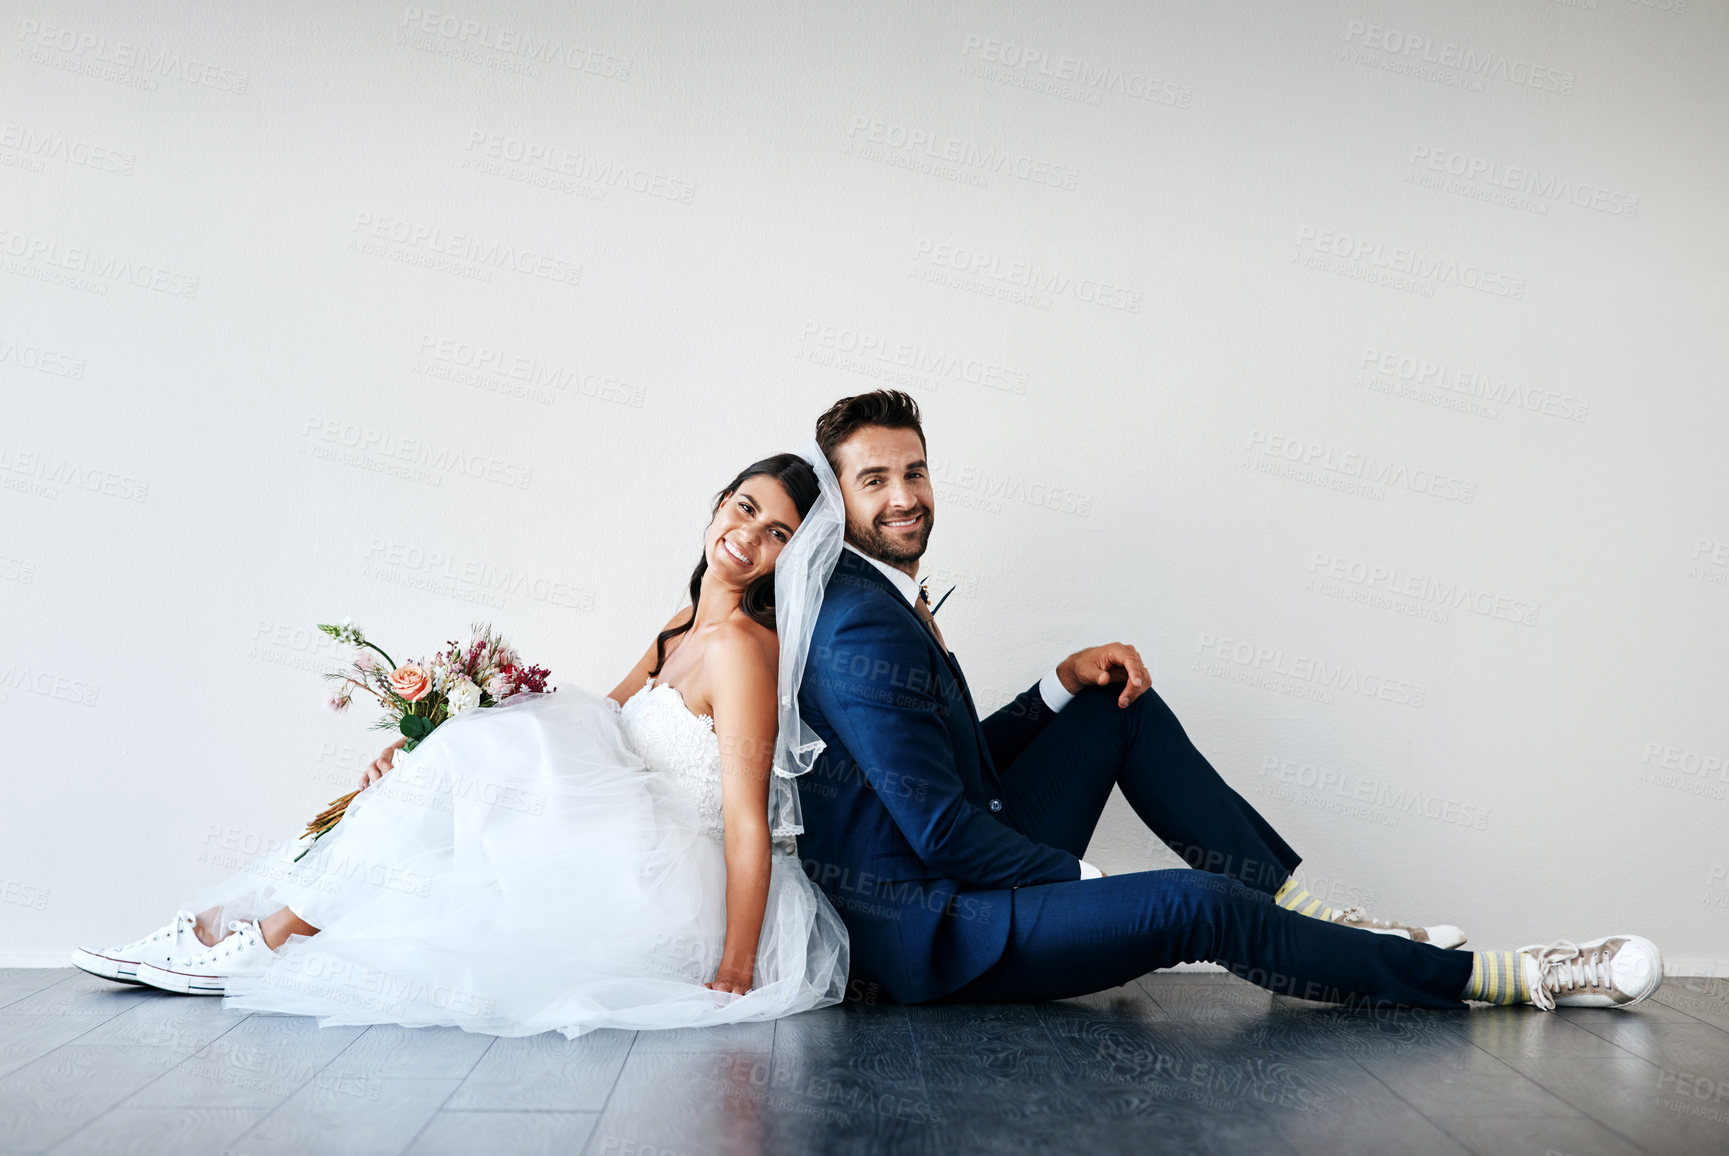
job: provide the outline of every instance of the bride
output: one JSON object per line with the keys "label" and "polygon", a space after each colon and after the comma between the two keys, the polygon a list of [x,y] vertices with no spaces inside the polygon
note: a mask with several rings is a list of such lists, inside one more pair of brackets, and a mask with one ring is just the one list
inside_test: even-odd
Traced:
{"label": "bride", "polygon": [[314,1015],[323,1024],[449,1025],[499,1035],[686,1027],[772,1018],[841,1001],[849,968],[846,932],[832,906],[801,869],[792,840],[801,829],[792,777],[808,769],[823,744],[798,717],[797,691],[825,582],[838,554],[845,515],[835,477],[813,439],[804,455],[777,454],[745,468],[717,497],[686,606],[671,618],[629,673],[605,696],[569,687],[455,715],[409,752],[394,743],[368,770],[342,821],[299,859],[255,865],[205,892],[169,926],[122,948],[76,950],[74,964],[104,978],[192,994],[221,994],[236,1009]]}

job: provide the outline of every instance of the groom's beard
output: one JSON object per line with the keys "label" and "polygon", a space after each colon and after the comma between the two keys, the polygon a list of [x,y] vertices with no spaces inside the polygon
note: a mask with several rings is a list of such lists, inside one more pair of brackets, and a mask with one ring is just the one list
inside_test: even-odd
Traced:
{"label": "groom's beard", "polygon": [[917,514],[922,514],[917,535],[912,538],[895,534],[876,521],[865,525],[848,518],[847,537],[859,550],[886,563],[900,565],[916,562],[925,551],[929,536],[934,526],[934,514],[927,506],[893,515],[884,514],[881,521],[892,521]]}

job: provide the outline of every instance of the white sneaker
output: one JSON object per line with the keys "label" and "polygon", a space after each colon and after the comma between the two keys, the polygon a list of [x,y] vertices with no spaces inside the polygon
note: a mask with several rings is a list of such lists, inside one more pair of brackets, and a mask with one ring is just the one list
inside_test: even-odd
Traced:
{"label": "white sneaker", "polygon": [[74,966],[101,978],[129,984],[141,984],[136,975],[139,967],[146,964],[170,966],[176,961],[207,950],[196,934],[196,918],[191,912],[179,911],[173,922],[139,940],[121,947],[109,948],[77,948],[71,953],[71,961]]}
{"label": "white sneaker", "polygon": [[1419,942],[1426,942],[1442,948],[1457,948],[1467,941],[1465,934],[1456,925],[1434,925],[1425,927],[1372,918],[1359,906],[1336,910],[1330,921],[1341,925],[1379,933],[1393,935]]}
{"label": "white sneaker", "polygon": [[227,928],[232,932],[214,946],[164,965],[142,964],[137,970],[136,981],[167,991],[195,995],[224,995],[228,979],[260,975],[268,966],[275,954],[264,941],[261,929],[256,922],[231,921]]}
{"label": "white sneaker", "polygon": [[1655,944],[1641,936],[1615,935],[1579,944],[1565,940],[1519,948],[1532,1003],[1547,1011],[1559,1006],[1612,1008],[1633,1006],[1657,991],[1662,979],[1662,958]]}

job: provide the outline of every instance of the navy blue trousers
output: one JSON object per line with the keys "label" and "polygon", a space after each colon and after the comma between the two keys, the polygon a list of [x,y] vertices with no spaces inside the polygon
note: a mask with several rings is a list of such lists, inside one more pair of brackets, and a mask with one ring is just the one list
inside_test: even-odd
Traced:
{"label": "navy blue trousers", "polygon": [[1200,754],[1167,704],[1150,688],[1127,707],[1118,707],[1119,686],[1083,688],[1003,772],[1003,820],[1036,841],[1083,855],[1113,786],[1118,786],[1143,823],[1192,866],[970,894],[1011,905],[1012,925],[1008,945],[999,962],[946,998],[989,1001],[1065,998],[1117,986],[1149,971],[1183,962],[1210,961],[1279,994],[1373,1008],[1464,1009],[1459,997],[1471,975],[1471,953],[1336,925],[1280,907],[1270,898],[1301,859]]}

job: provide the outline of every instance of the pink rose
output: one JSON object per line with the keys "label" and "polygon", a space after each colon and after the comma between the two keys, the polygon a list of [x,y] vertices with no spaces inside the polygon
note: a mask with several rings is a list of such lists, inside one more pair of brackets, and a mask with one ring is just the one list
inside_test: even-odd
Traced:
{"label": "pink rose", "polygon": [[407,663],[391,672],[389,678],[392,689],[405,700],[412,703],[421,700],[431,691],[433,684],[432,679],[424,669],[415,663]]}

